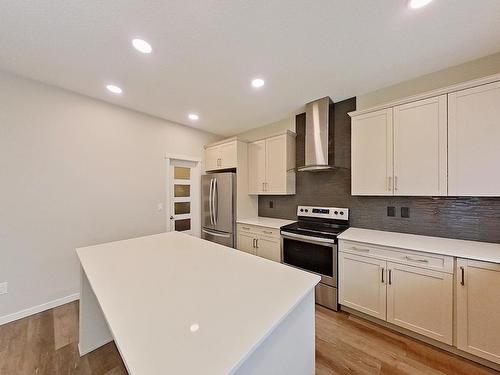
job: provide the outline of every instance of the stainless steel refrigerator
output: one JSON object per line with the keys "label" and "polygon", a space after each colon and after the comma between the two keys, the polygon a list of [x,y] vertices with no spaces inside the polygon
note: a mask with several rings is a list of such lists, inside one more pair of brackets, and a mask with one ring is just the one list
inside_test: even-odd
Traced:
{"label": "stainless steel refrigerator", "polygon": [[235,211],[236,177],[235,173],[229,172],[225,173],[218,173],[203,175],[202,178],[202,238],[207,240],[225,245],[231,247],[235,248],[235,228],[236,224]]}

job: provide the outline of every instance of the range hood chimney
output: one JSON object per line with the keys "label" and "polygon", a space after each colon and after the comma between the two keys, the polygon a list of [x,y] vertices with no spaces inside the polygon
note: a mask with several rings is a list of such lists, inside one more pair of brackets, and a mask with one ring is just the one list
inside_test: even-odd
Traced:
{"label": "range hood chimney", "polygon": [[[333,102],[329,97],[325,97],[306,104],[305,148],[305,165],[296,169],[299,171],[324,171],[333,169],[333,160],[329,160],[329,138],[330,130],[333,135],[333,129],[330,129],[330,109],[333,108]],[[333,138],[330,141],[333,142]]]}

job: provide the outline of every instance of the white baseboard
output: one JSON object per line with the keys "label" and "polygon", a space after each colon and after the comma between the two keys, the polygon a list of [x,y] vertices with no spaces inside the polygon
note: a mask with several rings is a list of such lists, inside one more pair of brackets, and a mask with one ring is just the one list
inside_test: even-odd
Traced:
{"label": "white baseboard", "polygon": [[36,314],[43,311],[63,305],[74,301],[79,299],[80,295],[79,293],[75,293],[58,299],[26,309],[7,315],[0,317],[0,325],[1,325],[23,318]]}

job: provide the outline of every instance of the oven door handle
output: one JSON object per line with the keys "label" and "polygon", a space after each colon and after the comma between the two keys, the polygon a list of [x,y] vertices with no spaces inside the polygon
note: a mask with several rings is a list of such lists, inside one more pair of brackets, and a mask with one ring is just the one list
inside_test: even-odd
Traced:
{"label": "oven door handle", "polygon": [[330,244],[335,244],[335,241],[331,239],[322,238],[309,236],[306,236],[293,233],[281,231],[282,236],[286,238],[298,239],[302,239],[307,241],[314,242]]}

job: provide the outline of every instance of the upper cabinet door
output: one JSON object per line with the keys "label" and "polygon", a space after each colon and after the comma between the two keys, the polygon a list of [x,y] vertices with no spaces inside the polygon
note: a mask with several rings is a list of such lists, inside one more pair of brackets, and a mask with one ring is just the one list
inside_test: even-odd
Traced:
{"label": "upper cabinet door", "polygon": [[449,157],[449,195],[460,196],[500,196],[500,174],[498,170],[500,163],[500,81],[485,85],[448,94],[448,119],[449,127],[448,131]]}
{"label": "upper cabinet door", "polygon": [[248,162],[249,174],[249,194],[259,194],[264,191],[264,187],[266,175],[266,140],[261,140],[249,144],[248,149],[248,154],[249,158]]}
{"label": "upper cabinet door", "polygon": [[221,169],[236,168],[237,166],[237,141],[231,141],[233,142],[226,143],[219,146],[220,157],[219,166]]}
{"label": "upper cabinet door", "polygon": [[393,108],[381,110],[352,118],[352,195],[393,195],[393,134],[392,130],[393,112]]}
{"label": "upper cabinet door", "polygon": [[205,149],[205,168],[207,171],[212,170],[218,169],[219,168],[218,163],[219,165],[219,148],[215,146],[214,147],[210,147]]}
{"label": "upper cabinet door", "polygon": [[394,195],[411,196],[434,196],[447,195],[447,99],[445,94],[437,97],[410,103],[394,107]]}
{"label": "upper cabinet door", "polygon": [[285,193],[287,189],[287,160],[286,135],[281,135],[266,140],[266,180],[264,192],[268,194],[279,193]]}

